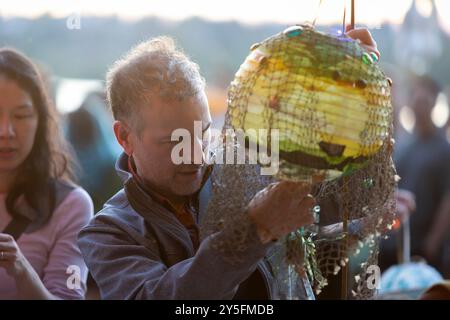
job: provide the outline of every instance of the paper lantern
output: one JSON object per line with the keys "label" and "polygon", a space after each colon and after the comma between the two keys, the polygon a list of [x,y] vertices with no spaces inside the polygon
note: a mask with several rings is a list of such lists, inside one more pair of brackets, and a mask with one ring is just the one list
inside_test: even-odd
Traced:
{"label": "paper lantern", "polygon": [[[322,174],[327,178],[334,178],[350,169],[361,166],[366,160],[378,151],[386,140],[392,123],[392,108],[390,100],[390,81],[379,68],[376,54],[366,52],[357,42],[345,36],[335,36],[324,34],[304,25],[291,27],[280,33],[252,46],[250,54],[240,67],[230,87],[228,105],[227,121],[235,129],[279,129],[280,141],[281,174],[295,180],[307,179],[313,174]],[[259,139],[257,135],[250,135],[250,140],[263,145],[267,139]]]}
{"label": "paper lantern", "polygon": [[[319,206],[313,208],[318,218],[314,226],[305,226],[280,240],[269,259],[277,284],[286,299],[297,299],[301,294],[292,294],[307,277],[317,295],[326,286],[328,279],[344,268],[347,276],[349,257],[363,248],[368,248],[367,256],[358,273],[351,292],[355,298],[371,298],[376,292],[367,286],[367,267],[376,265],[379,239],[391,226],[395,211],[396,172],[391,157],[393,149],[392,128],[391,82],[379,68],[377,54],[365,52],[358,42],[343,36],[328,35],[315,30],[309,25],[291,27],[251,47],[251,52],[239,69],[229,89],[228,107],[223,130],[240,129],[246,131],[251,142],[270,147],[269,138],[260,135],[259,129],[279,130],[279,143],[280,169],[277,176],[261,176],[258,165],[216,166],[212,174],[213,192],[202,225],[202,238],[228,226],[242,236],[234,242],[218,245],[218,249],[228,252],[231,245],[236,252],[246,247],[245,226],[238,223],[252,197],[269,184],[281,180],[293,180],[308,184]],[[238,154],[244,146],[231,143]],[[330,224],[335,232],[325,232]],[[343,288],[343,295],[347,296],[350,291]]]}

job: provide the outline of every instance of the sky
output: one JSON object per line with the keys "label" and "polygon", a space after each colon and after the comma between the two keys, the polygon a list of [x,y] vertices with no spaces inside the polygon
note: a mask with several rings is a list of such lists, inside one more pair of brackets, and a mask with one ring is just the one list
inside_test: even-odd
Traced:
{"label": "sky", "polygon": [[[234,20],[250,24],[270,22],[277,22],[289,24],[307,21],[311,22],[317,17],[317,24],[325,24],[341,22],[345,5],[350,6],[350,0],[227,0],[222,1],[214,0],[65,0],[0,0],[0,15],[5,17],[18,16],[35,17],[45,13],[60,17],[69,16],[75,13],[83,15],[108,15],[115,14],[125,19],[135,19],[151,15],[176,20],[197,16],[213,21]],[[356,0],[356,22],[371,27],[376,27],[385,22],[397,24],[401,23],[405,13],[411,5],[412,0]],[[450,0],[435,0],[442,24],[446,30],[450,31]],[[426,14],[429,10],[429,0],[419,0],[419,9]]]}
{"label": "sky", "polygon": [[[221,21],[234,20],[248,24],[256,24],[274,22],[288,24],[311,22],[317,19],[317,24],[342,23],[344,7],[347,7],[349,17],[350,0],[225,0],[221,1],[213,0],[73,0],[0,0],[0,17],[12,17],[17,16],[33,18],[46,13],[56,17],[68,17],[78,14],[82,20],[83,15],[88,16],[99,16],[116,15],[124,19],[137,19],[147,16],[156,16],[172,20],[180,20],[195,16],[214,21]],[[356,20],[357,24],[375,28],[386,22],[400,25],[413,0],[356,0]],[[441,24],[446,31],[450,33],[450,0],[435,0]],[[419,12],[427,16],[431,11],[430,0],[417,0]],[[436,108],[436,119],[448,117],[448,110],[444,108]],[[401,115],[402,125],[408,117],[406,111]],[[410,123],[412,128],[414,122],[410,119]],[[447,112],[446,117],[441,112]],[[439,105],[444,106],[444,101]]]}

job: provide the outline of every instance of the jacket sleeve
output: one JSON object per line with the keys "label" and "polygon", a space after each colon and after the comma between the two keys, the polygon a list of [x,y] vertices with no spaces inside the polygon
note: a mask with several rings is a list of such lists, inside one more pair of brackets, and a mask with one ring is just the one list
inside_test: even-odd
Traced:
{"label": "jacket sleeve", "polygon": [[[78,243],[89,269],[100,290],[102,298],[107,299],[231,299],[237,291],[239,284],[249,277],[256,268],[258,262],[263,258],[271,244],[262,244],[257,235],[255,226],[246,215],[233,224],[228,226],[221,231],[213,234],[203,240],[195,256],[168,267],[161,260],[158,254],[157,246],[138,244],[119,226],[113,222],[111,216],[98,216],[85,228],[80,233]],[[245,242],[245,246],[241,245],[233,251],[234,244]],[[241,231],[246,227],[246,233]]]}

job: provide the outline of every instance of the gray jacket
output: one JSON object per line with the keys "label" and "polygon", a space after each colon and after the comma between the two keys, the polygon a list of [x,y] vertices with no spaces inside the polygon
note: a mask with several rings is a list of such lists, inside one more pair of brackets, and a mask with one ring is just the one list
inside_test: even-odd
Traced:
{"label": "gray jacket", "polygon": [[[248,221],[241,221],[248,226],[247,248],[241,252],[233,252],[239,259],[227,259],[227,253],[216,249],[215,243],[222,243],[232,240],[233,230],[222,230],[203,239],[196,253],[188,232],[172,213],[163,206],[156,202],[134,183],[131,175],[127,169],[127,156],[122,154],[116,165],[116,170],[124,182],[124,187],[106,203],[104,207],[80,233],[78,243],[87,265],[100,290],[102,299],[278,299],[270,266],[264,257],[271,244],[264,245],[259,241],[254,224]],[[208,180],[199,194],[199,214],[196,222],[201,223],[202,215],[205,211],[212,184]],[[133,192],[126,192],[134,188]]]}

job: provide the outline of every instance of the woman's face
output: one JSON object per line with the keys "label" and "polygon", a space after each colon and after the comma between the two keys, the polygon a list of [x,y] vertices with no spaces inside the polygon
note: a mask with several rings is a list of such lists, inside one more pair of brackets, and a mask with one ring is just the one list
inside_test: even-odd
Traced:
{"label": "woman's face", "polygon": [[24,161],[30,153],[32,149],[38,124],[38,115],[30,95],[25,91],[14,81],[0,75],[0,175],[11,174],[15,174],[17,169]]}

